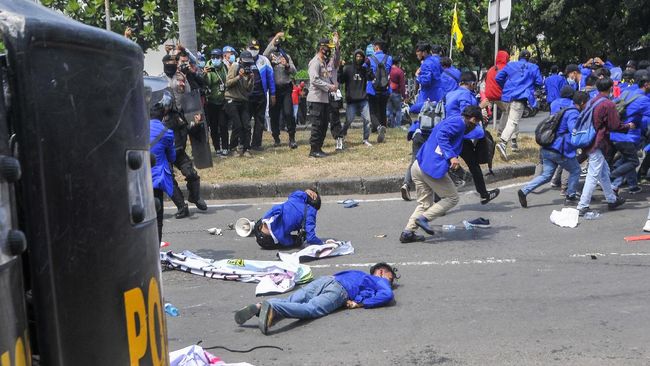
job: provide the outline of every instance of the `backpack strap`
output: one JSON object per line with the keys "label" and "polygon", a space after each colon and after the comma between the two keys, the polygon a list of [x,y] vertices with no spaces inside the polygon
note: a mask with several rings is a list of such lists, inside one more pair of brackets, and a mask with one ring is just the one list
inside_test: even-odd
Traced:
{"label": "backpack strap", "polygon": [[169,129],[168,127],[163,124],[163,128],[162,130],[150,144],[150,146],[149,144],[150,149],[158,143],[164,136]]}

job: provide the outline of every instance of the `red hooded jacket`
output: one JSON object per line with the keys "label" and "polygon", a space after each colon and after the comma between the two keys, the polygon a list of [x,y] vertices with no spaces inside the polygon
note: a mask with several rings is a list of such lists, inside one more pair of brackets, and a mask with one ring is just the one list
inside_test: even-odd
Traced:
{"label": "red hooded jacket", "polygon": [[496,59],[496,66],[491,67],[488,71],[486,77],[485,96],[488,100],[492,101],[496,101],[501,100],[502,93],[502,89],[496,81],[495,79],[496,75],[499,71],[505,67],[509,59],[509,54],[505,51],[498,51]]}

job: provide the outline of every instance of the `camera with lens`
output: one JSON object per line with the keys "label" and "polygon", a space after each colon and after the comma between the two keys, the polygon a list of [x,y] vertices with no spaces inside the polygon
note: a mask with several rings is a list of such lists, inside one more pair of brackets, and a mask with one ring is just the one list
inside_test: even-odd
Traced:
{"label": "camera with lens", "polygon": [[240,66],[244,71],[246,74],[250,74],[252,72],[252,68],[253,64],[251,63],[246,62],[242,62],[241,61]]}

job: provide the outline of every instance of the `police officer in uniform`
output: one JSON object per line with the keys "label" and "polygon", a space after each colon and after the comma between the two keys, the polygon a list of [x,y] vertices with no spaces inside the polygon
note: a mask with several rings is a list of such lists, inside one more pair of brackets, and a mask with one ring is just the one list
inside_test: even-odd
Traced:
{"label": "police officer in uniform", "polygon": [[[164,124],[174,132],[175,139],[176,157],[174,165],[186,179],[188,192],[188,201],[195,204],[198,209],[203,211],[207,210],[207,206],[204,200],[200,198],[200,178],[193,165],[192,159],[187,155],[186,150],[188,131],[190,126],[184,115],[182,108],[183,100],[191,91],[191,87],[188,78],[192,76],[189,65],[189,56],[185,53],[181,52],[173,56],[167,55],[163,57],[164,72],[168,80],[168,85],[172,92],[174,98],[172,111],[165,118]],[[178,210],[175,216],[178,219],[189,216],[189,209],[187,204],[175,178],[174,179],[174,185],[173,194],[171,198]],[[200,122],[200,115],[196,115],[193,122]]]}

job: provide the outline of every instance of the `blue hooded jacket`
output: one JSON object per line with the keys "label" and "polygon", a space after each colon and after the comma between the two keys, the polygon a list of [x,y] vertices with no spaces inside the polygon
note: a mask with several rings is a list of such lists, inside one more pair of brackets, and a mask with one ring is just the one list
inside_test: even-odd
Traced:
{"label": "blue hooded jacket", "polygon": [[445,99],[445,118],[456,116],[460,116],[462,112],[467,106],[474,105],[478,105],[476,98],[473,92],[468,89],[464,87],[460,87],[452,92],[446,94]]}
{"label": "blue hooded jacket", "polygon": [[517,61],[512,61],[507,64],[505,68],[498,72],[495,79],[498,84],[503,88],[502,101],[507,102],[522,100],[528,100],[535,97],[531,93],[535,86],[542,86],[543,80],[538,66],[529,62],[524,59]]}
{"label": "blue hooded jacket", "polygon": [[348,294],[348,299],[363,305],[364,308],[373,308],[382,306],[388,304],[394,297],[390,282],[387,279],[356,270],[351,270],[339,272],[334,274],[334,279],[341,284]]}
{"label": "blue hooded jacket", "polygon": [[466,127],[463,117],[459,115],[458,116],[448,117],[435,126],[427,140],[417,153],[416,158],[422,171],[434,179],[440,179],[446,175],[450,166],[449,160],[459,156],[462,150],[462,144]]}
{"label": "blue hooded jacket", "polygon": [[443,94],[441,83],[441,78],[442,70],[440,62],[440,57],[437,55],[427,55],[420,67],[420,72],[416,79],[420,86],[420,90],[416,104],[418,103],[423,104],[426,100],[437,101],[442,100]]}
{"label": "blue hooded jacket", "polygon": [[556,98],[550,105],[550,114],[554,114],[558,112],[562,109],[564,108],[573,106],[573,100],[570,98]]}
{"label": "blue hooded jacket", "polygon": [[[378,64],[375,60],[375,58],[380,62],[384,62],[386,69],[386,75],[389,76],[390,72],[393,62],[391,55],[387,55],[382,51],[378,51],[374,53],[374,57],[369,55],[368,59],[370,60],[370,65],[374,75],[377,75],[377,68]],[[372,81],[368,81],[366,90],[369,95],[377,95],[372,84]],[[390,94],[390,88],[389,86],[384,94]]]}
{"label": "blue hooded jacket", "polygon": [[627,133],[617,132],[610,132],[610,140],[613,142],[631,142],[637,144],[639,144],[641,140],[641,136],[646,130],[650,121],[650,100],[641,89],[636,89],[635,91],[629,92],[629,90],[625,96],[621,95],[623,97],[627,100],[638,94],[640,96],[629,104],[626,109],[626,117],[623,122],[628,123],[632,122],[636,125],[636,129],[630,129]]}
{"label": "blue hooded jacket", "polygon": [[580,112],[572,103],[564,113],[556,131],[556,137],[551,146],[543,148],[546,149],[553,150],[568,158],[574,158],[576,155],[576,147],[571,144],[570,141],[571,132],[574,128]]}
{"label": "blue hooded jacket", "polygon": [[270,228],[279,244],[285,246],[293,246],[294,242],[290,232],[296,231],[302,228],[303,218],[305,222],[306,242],[310,244],[321,244],[324,242],[317,237],[315,231],[317,210],[312,206],[307,203],[308,196],[306,192],[302,191],[295,191],[289,195],[287,202],[275,205],[264,215],[262,219],[267,219],[274,218]]}
{"label": "blue hooded jacket", "polygon": [[567,84],[566,78],[557,74],[553,74],[546,78],[544,82],[547,94],[546,97],[548,103],[551,103],[560,97],[560,92],[563,86]]}
{"label": "blue hooded jacket", "polygon": [[260,76],[264,93],[270,92],[270,95],[275,96],[275,84],[273,67],[267,57],[260,54],[255,62],[257,68],[260,74]]}
{"label": "blue hooded jacket", "polygon": [[453,66],[446,69],[442,69],[441,78],[441,86],[443,95],[445,95],[452,91],[456,90],[459,86],[461,75],[461,71]]}
{"label": "blue hooded jacket", "polygon": [[[156,164],[151,167],[152,180],[154,189],[162,189],[167,195],[171,197],[173,193],[173,176],[170,164],[176,160],[176,153],[174,145],[174,134],[171,129],[167,129],[160,139],[150,148],[150,153],[155,156]],[[165,127],[161,121],[157,119],[150,119],[150,137],[149,142],[151,143],[160,136]]]}

